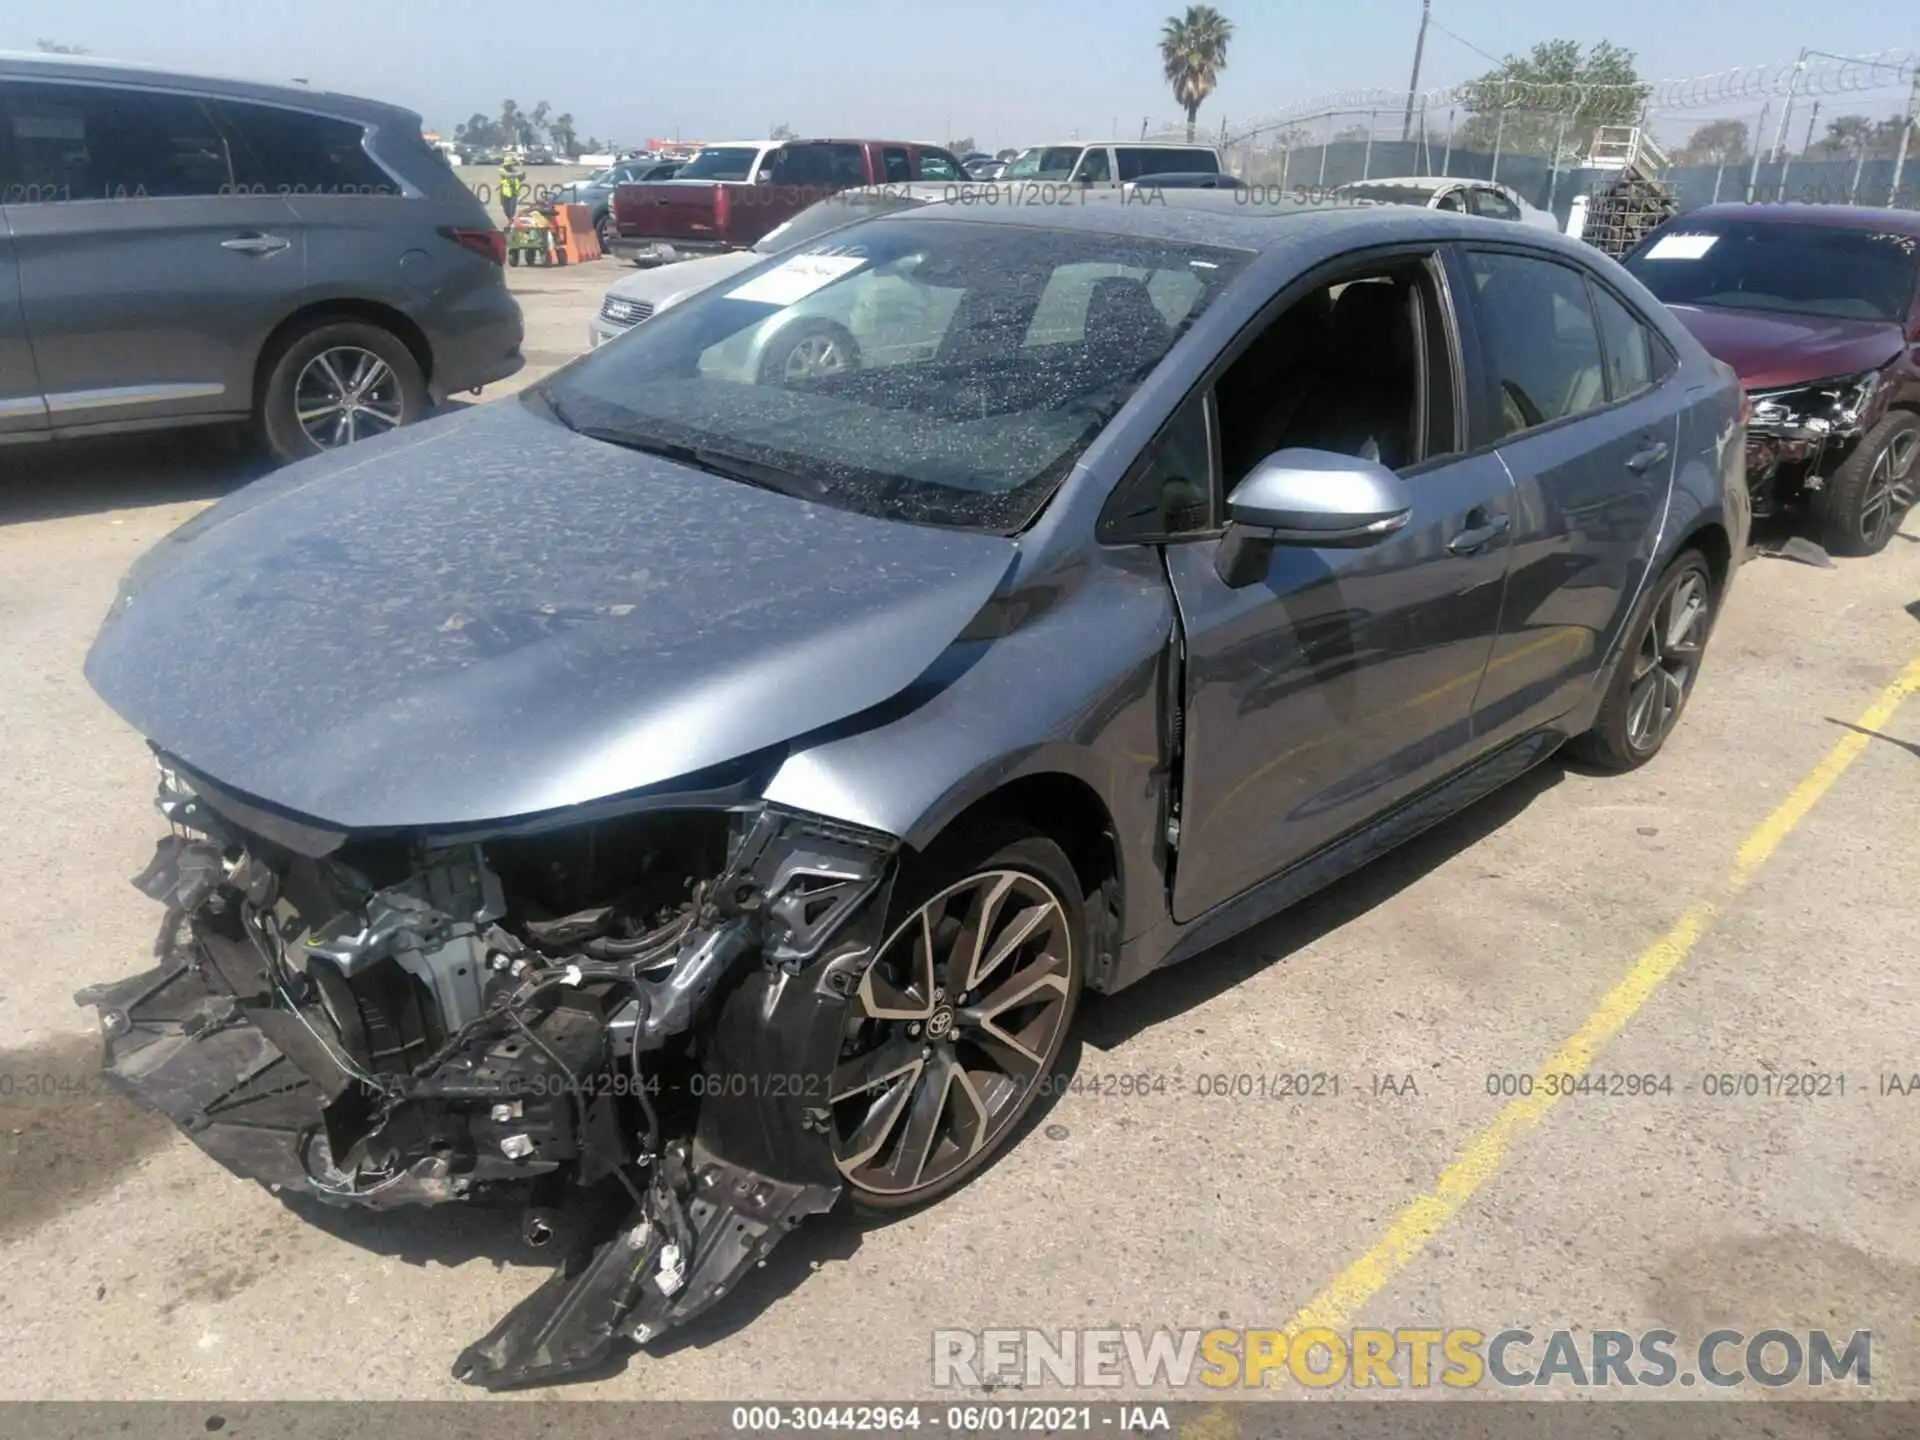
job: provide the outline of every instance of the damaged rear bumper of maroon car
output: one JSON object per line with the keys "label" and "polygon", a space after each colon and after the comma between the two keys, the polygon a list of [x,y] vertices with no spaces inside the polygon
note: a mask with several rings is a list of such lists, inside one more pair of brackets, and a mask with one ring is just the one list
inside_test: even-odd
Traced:
{"label": "damaged rear bumper of maroon car", "polygon": [[163,757],[159,805],[172,829],[135,885],[165,907],[153,970],[76,996],[100,1012],[109,1081],[141,1104],[163,1113],[228,1170],[286,1194],[357,1208],[500,1201],[524,1207],[523,1239],[538,1246],[555,1234],[555,1210],[612,1193],[626,1216],[596,1246],[567,1257],[555,1275],[457,1358],[455,1375],[489,1389],[543,1382],[599,1367],[620,1337],[643,1342],[715,1304],[796,1224],[835,1205],[842,1187],[831,1144],[832,1086],[846,1006],[885,912],[895,841],[742,798],[751,787],[717,781],[622,813],[452,837],[341,834],[260,809]]}

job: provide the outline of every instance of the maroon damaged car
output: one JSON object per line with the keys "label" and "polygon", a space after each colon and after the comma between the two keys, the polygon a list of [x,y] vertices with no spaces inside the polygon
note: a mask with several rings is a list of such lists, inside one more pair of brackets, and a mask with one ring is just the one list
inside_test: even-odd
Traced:
{"label": "maroon damaged car", "polygon": [[1750,400],[1746,465],[1757,517],[1783,510],[1805,511],[1828,551],[1863,556],[1883,549],[1914,502],[1920,436],[1920,213],[1832,206],[1731,204],[1691,211],[1660,226],[1624,262],[1715,356],[1735,368]]}

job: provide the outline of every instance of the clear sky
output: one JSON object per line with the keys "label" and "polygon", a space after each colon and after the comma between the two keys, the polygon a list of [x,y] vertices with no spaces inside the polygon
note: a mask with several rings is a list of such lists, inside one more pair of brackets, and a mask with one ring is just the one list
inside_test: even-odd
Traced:
{"label": "clear sky", "polygon": [[[504,97],[573,113],[578,133],[634,143],[653,135],[717,138],[762,136],[782,122],[798,131],[940,140],[970,136],[987,149],[1079,135],[1137,134],[1143,117],[1170,124],[1179,114],[1159,73],[1156,41],[1171,0],[978,0],[934,5],[915,0],[689,0],[675,6],[583,0],[567,4],[474,0],[0,0],[0,49],[31,49],[39,38],[84,46],[94,54],[274,80],[293,79],[406,104],[444,133],[476,110],[496,115]],[[1497,56],[1552,38],[1615,42],[1637,51],[1644,78],[1668,78],[1792,58],[1804,44],[1849,54],[1920,45],[1920,9],[1866,0],[1613,0],[1575,4],[1565,0],[1435,0],[1434,20],[1458,37],[1430,31],[1423,85],[1458,82],[1489,64],[1468,45]],[[1339,0],[1335,3],[1217,0],[1237,29],[1219,91],[1201,110],[1201,125],[1214,130],[1331,90],[1406,85],[1419,13],[1418,0]],[[1858,108],[1897,110],[1897,94]]]}

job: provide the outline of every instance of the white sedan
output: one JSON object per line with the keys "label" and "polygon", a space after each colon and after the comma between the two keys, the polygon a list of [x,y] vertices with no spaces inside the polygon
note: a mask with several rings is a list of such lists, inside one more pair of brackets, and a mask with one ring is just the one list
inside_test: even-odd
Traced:
{"label": "white sedan", "polygon": [[1489,181],[1457,177],[1427,176],[1367,179],[1340,186],[1333,192],[1339,197],[1357,202],[1411,205],[1516,222],[1555,231],[1561,228],[1550,212],[1532,206],[1509,187]]}

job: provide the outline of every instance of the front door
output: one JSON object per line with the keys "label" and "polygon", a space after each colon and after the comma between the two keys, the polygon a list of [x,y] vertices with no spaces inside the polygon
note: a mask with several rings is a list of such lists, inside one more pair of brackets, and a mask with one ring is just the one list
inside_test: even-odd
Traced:
{"label": "front door", "polygon": [[135,88],[13,80],[0,84],[22,185],[65,198],[8,207],[25,317],[53,427],[247,412],[250,408],[258,343],[304,288],[304,259],[296,217],[278,193],[236,194],[225,138],[205,104],[193,97]]}
{"label": "front door", "polygon": [[1512,503],[1512,481],[1495,453],[1464,454],[1460,347],[1440,266],[1430,255],[1318,290],[1276,320],[1216,386],[1220,465],[1226,491],[1264,453],[1294,446],[1361,454],[1403,474],[1415,505],[1399,532],[1362,550],[1273,547],[1264,577],[1235,589],[1215,571],[1219,539],[1169,546],[1166,555],[1184,632],[1186,701],[1181,812],[1173,901],[1175,918],[1187,922],[1377,817],[1468,759],[1474,698],[1498,630]]}

